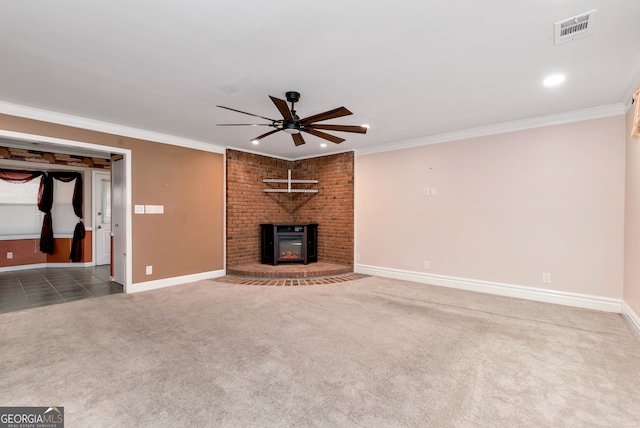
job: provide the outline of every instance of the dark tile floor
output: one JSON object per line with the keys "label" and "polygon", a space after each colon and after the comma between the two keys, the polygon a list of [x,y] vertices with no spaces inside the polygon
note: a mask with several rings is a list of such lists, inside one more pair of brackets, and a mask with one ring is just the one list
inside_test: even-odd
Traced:
{"label": "dark tile floor", "polygon": [[110,270],[109,265],[83,268],[75,267],[53,268],[44,268],[14,271],[0,272],[0,313],[15,311],[32,307],[42,306],[123,292],[122,286],[109,280]]}

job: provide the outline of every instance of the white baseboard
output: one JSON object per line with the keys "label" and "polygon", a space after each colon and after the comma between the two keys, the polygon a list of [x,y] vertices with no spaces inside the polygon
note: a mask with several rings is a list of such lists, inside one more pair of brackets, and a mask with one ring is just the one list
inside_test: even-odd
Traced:
{"label": "white baseboard", "polygon": [[383,267],[356,264],[354,271],[359,273],[432,285],[466,290],[536,301],[617,313],[622,313],[622,300],[598,296],[567,292],[517,285],[441,275],[429,274]]}
{"label": "white baseboard", "polygon": [[91,267],[96,265],[92,262],[86,262],[80,263],[46,263],[46,267]]}
{"label": "white baseboard", "polygon": [[172,286],[209,279],[226,276],[226,270],[215,270],[217,271],[212,271],[175,277],[157,280],[142,282],[133,284],[126,289],[126,293],[133,293],[152,290]]}
{"label": "white baseboard", "polygon": [[0,267],[0,272],[4,272],[25,270],[34,269],[54,267],[90,267],[94,266],[94,262],[86,262],[82,263],[43,263],[24,265]]}
{"label": "white baseboard", "polygon": [[623,301],[622,304],[622,313],[624,317],[632,328],[637,336],[640,337],[640,318],[627,303]]}
{"label": "white baseboard", "polygon": [[14,266],[0,267],[0,272],[5,272],[16,271],[32,269],[44,268],[47,267],[47,263],[40,263],[38,264],[22,265]]}

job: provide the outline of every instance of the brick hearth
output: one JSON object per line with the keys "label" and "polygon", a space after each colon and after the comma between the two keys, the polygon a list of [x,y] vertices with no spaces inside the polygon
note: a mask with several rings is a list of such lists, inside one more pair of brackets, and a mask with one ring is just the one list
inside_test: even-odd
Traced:
{"label": "brick hearth", "polygon": [[352,272],[352,268],[349,266],[324,262],[305,264],[279,264],[275,266],[257,263],[251,263],[229,267],[226,269],[227,275],[251,278],[267,279],[284,278],[314,278],[343,275]]}
{"label": "brick hearth", "polygon": [[369,276],[364,274],[352,273],[342,275],[325,277],[309,278],[266,279],[248,278],[236,276],[227,276],[211,280],[211,281],[225,283],[243,285],[270,286],[305,286],[316,285],[335,284],[345,282],[354,281]]}

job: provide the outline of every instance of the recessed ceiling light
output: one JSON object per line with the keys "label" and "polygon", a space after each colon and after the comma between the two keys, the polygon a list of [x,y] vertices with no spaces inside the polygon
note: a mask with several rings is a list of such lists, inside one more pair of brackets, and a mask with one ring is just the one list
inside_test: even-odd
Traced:
{"label": "recessed ceiling light", "polygon": [[565,80],[565,76],[561,74],[556,74],[558,75],[553,75],[548,77],[543,81],[543,85],[548,87],[553,86],[559,85],[561,83]]}
{"label": "recessed ceiling light", "polygon": [[326,143],[322,143],[320,146],[323,148],[327,147],[327,144]]}
{"label": "recessed ceiling light", "polygon": [[253,145],[257,145],[259,144],[259,140],[253,140],[251,141]]}

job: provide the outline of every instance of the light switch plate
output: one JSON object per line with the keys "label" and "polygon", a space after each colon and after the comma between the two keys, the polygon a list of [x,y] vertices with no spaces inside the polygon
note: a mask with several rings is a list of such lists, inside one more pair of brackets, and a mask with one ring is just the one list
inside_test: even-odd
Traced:
{"label": "light switch plate", "polygon": [[145,213],[148,214],[164,214],[164,206],[162,205],[146,205],[145,208]]}

